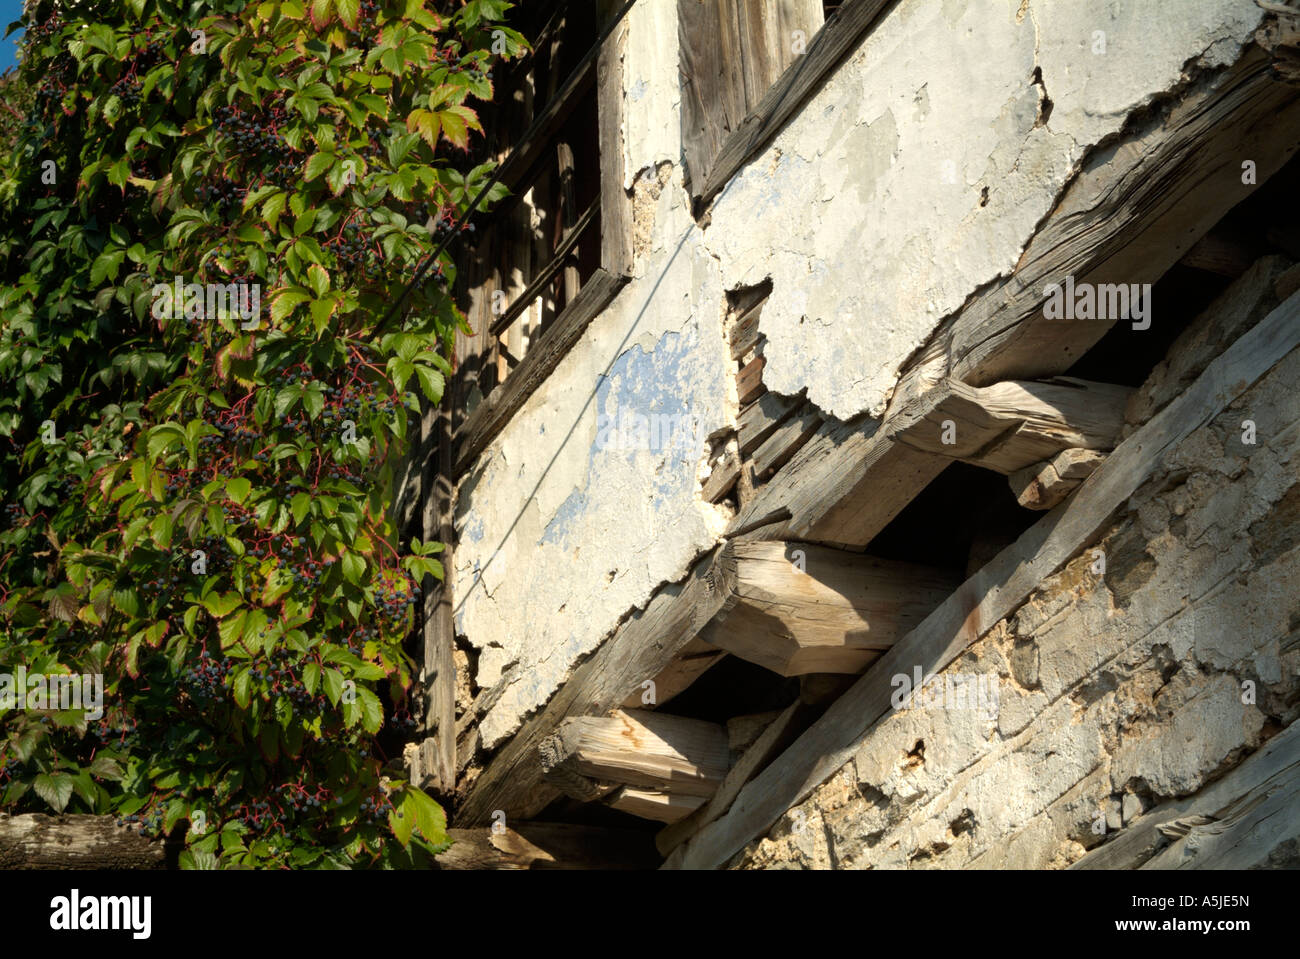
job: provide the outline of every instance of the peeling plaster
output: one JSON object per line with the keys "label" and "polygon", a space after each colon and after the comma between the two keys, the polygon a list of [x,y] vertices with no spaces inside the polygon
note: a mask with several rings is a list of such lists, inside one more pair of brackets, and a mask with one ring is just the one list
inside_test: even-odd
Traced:
{"label": "peeling plaster", "polygon": [[[807,386],[811,401],[838,418],[883,413],[903,362],[975,289],[1011,271],[1038,225],[1091,146],[1119,131],[1128,116],[1180,82],[1186,63],[1230,63],[1263,17],[1253,0],[1196,0],[1098,5],[1031,0],[999,0],[980,4],[903,3],[895,7],[793,121],[732,181],[715,202],[707,235],[728,289],[773,278],[774,291],[763,313],[769,388],[790,395]],[[837,336],[809,340],[807,322],[835,328]],[[1049,120],[1040,124],[1040,101],[1048,96],[1054,105]],[[1093,54],[1095,30],[1106,33],[1105,54]]]}
{"label": "peeling plaster", "polygon": [[[599,414],[690,411],[713,439],[736,419],[734,369],[722,332],[727,290],[774,281],[762,315],[768,388],[791,396],[806,388],[813,403],[840,419],[883,413],[901,366],[941,321],[979,287],[1010,271],[1091,146],[1119,131],[1129,115],[1178,85],[1187,67],[1230,63],[1264,15],[1251,0],[1169,0],[1098,5],[1039,0],[897,4],[776,138],[719,195],[704,228],[692,221],[682,179],[676,0],[642,0],[631,9],[624,69],[626,189],[637,185],[634,277],[479,459],[459,489],[454,580],[457,630],[479,649],[477,685],[507,684],[479,727],[485,748],[494,748],[559,687],[579,659],[596,649],[628,612],[643,607],[660,585],[680,579],[725,528],[726,510],[700,501],[707,445],[689,454],[601,448]],[[1092,53],[1095,30],[1106,31],[1106,54]]]}

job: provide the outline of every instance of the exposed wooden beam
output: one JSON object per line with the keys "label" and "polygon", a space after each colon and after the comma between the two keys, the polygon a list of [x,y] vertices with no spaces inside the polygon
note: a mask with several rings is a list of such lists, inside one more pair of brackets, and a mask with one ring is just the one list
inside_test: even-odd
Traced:
{"label": "exposed wooden beam", "polygon": [[594,58],[590,60],[585,59],[559,90],[542,109],[533,122],[532,133],[515,145],[510,155],[500,169],[498,180],[513,192],[542,157],[556,134],[584,96],[589,92],[595,80],[597,64]]}
{"label": "exposed wooden beam", "polygon": [[[1100,152],[1086,164],[1029,243],[1014,273],[971,301],[956,318],[950,336],[950,375],[974,385],[1054,374],[1068,368],[1106,333],[1115,319],[1065,320],[1044,318],[1045,287],[1072,275],[1076,283],[1154,283],[1232,208],[1258,188],[1242,183],[1242,159],[1253,160],[1260,185],[1276,172],[1300,145],[1300,89],[1270,80],[1270,57],[1253,45],[1228,71],[1209,74],[1197,80],[1167,114],[1153,115],[1120,142]],[[1181,319],[1154,303],[1151,324],[1181,324]],[[1147,331],[1131,330],[1133,336],[1149,336]]]}
{"label": "exposed wooden beam", "polygon": [[672,662],[653,679],[653,697],[651,701],[646,700],[652,690],[645,688],[645,681],[621,704],[626,708],[656,708],[664,705],[695,682],[704,673],[725,658],[727,654],[701,639],[697,638],[686,645]]}
{"label": "exposed wooden beam", "polygon": [[674,823],[688,816],[707,801],[705,797],[672,793],[641,787],[623,786],[606,801],[613,808],[643,818],[666,823]]}
{"label": "exposed wooden beam", "polygon": [[1009,475],[1008,482],[1021,507],[1036,510],[1046,510],[1052,508],[1067,497],[1104,459],[1104,454],[1096,451],[1079,449],[1068,449],[1058,454],[1050,460],[1030,465]]}
{"label": "exposed wooden beam", "polygon": [[436,858],[439,868],[453,870],[508,870],[545,869],[622,870],[652,868],[658,860],[652,840],[645,833],[629,830],[557,823],[527,822],[511,822],[506,827],[468,829],[454,828],[447,831],[454,844]]}
{"label": "exposed wooden beam", "polygon": [[700,633],[704,640],[739,657],[785,676],[813,673],[857,673],[929,614],[961,581],[957,573],[809,545],[764,541],[738,543],[735,550],[735,602]]}
{"label": "exposed wooden beam", "polygon": [[[601,267],[615,275],[629,275],[633,272],[632,223],[632,203],[628,192],[624,187],[626,161],[623,140],[625,117],[623,61],[627,44],[628,26],[624,17],[603,45],[597,61],[597,93],[600,190]],[[599,0],[600,21],[603,25],[616,10],[618,0]]]}
{"label": "exposed wooden beam", "polygon": [[760,734],[745,748],[712,797],[697,810],[661,831],[656,838],[656,844],[660,852],[666,856],[706,825],[724,814],[746,783],[791,743],[813,717],[813,711],[804,703],[796,702],[772,718]]}
{"label": "exposed wooden beam", "polygon": [[1269,868],[1269,853],[1284,843],[1296,844],[1300,831],[1300,725],[1295,721],[1221,778],[1188,797],[1165,802],[1149,810],[1068,868],[1079,870],[1128,870],[1142,868]]}
{"label": "exposed wooden beam", "polygon": [[551,373],[597,315],[605,309],[628,280],[627,276],[614,276],[601,268],[588,280],[576,299],[554,321],[538,342],[532,345],[521,362],[504,383],[474,409],[458,428],[456,436],[456,475],[460,476],[506,424],[513,415]]}
{"label": "exposed wooden beam", "polygon": [[616,710],[609,716],[586,716],[567,719],[538,747],[544,775],[573,774],[598,782],[642,786],[680,795],[709,796],[714,792],[731,764],[725,728],[711,722],[644,710]]}
{"label": "exposed wooden beam", "polygon": [[729,549],[724,545],[699,559],[682,582],[669,585],[654,595],[644,610],[633,613],[597,651],[578,668],[541,711],[525,722],[522,728],[504,744],[471,787],[458,814],[458,822],[472,826],[488,824],[493,810],[502,809],[509,815],[527,819],[535,815],[561,793],[543,782],[537,747],[566,717],[604,714],[626,700],[645,680],[659,675],[734,594],[727,579],[730,574]]}
{"label": "exposed wooden beam", "polygon": [[1071,502],[1055,508],[965,583],[888,652],[797,741],[743,789],[729,811],[672,854],[665,868],[718,868],[843,765],[872,726],[889,711],[895,674],[910,675],[915,666],[929,673],[939,672],[1016,608],[1048,578],[1093,541],[1119,507],[1151,476],[1177,444],[1225,409],[1300,344],[1300,295],[1291,297],[1218,357],[1186,391],[1119,445],[1079,489]]}

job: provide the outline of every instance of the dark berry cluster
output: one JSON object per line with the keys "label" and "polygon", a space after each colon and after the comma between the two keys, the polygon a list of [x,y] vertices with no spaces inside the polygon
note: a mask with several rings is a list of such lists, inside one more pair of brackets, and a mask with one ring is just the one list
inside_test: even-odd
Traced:
{"label": "dark berry cluster", "polygon": [[411,584],[404,577],[393,583],[381,583],[375,586],[375,601],[382,615],[390,624],[397,625],[403,621],[407,610],[415,604],[421,592],[419,587]]}
{"label": "dark berry cluster", "polygon": [[91,734],[103,743],[113,743],[124,747],[136,744],[139,740],[138,723],[134,718],[116,721],[105,717],[97,722],[90,730]]}
{"label": "dark berry cluster", "polygon": [[372,822],[383,821],[394,808],[392,803],[386,794],[380,792],[373,796],[370,796],[363,800],[360,807],[361,814]]}
{"label": "dark berry cluster", "polygon": [[164,819],[164,812],[161,806],[156,806],[150,811],[143,814],[138,813],[116,818],[116,825],[136,828],[141,834],[155,839],[161,835]]}
{"label": "dark berry cluster", "polygon": [[196,199],[201,203],[212,204],[223,217],[241,208],[246,193],[246,189],[228,180],[221,179],[209,184],[200,185],[196,191]]}
{"label": "dark berry cluster", "polygon": [[280,827],[282,820],[278,809],[274,810],[269,802],[260,801],[241,807],[239,818],[247,828],[260,831],[270,827]]}
{"label": "dark berry cluster", "polygon": [[201,703],[206,704],[224,698],[225,680],[230,670],[230,663],[226,658],[216,659],[205,649],[201,653],[197,663],[183,674],[182,682],[192,697]]}
{"label": "dark berry cluster", "polygon": [[118,96],[125,105],[132,106],[138,103],[141,96],[142,82],[138,76],[133,74],[127,74],[118,79],[110,88],[109,94]]}
{"label": "dark berry cluster", "polygon": [[20,504],[14,503],[7,503],[3,509],[3,516],[6,522],[11,526],[17,526],[21,524],[24,514],[23,508]]}
{"label": "dark berry cluster", "polygon": [[281,131],[289,118],[284,105],[272,105],[259,112],[246,111],[234,105],[224,105],[214,111],[215,127],[225,142],[229,152],[242,157],[260,159],[259,169],[269,182],[284,186],[300,172],[298,160]]}
{"label": "dark berry cluster", "polygon": [[358,282],[372,282],[380,278],[384,271],[384,260],[377,244],[365,234],[357,220],[353,219],[346,222],[337,235],[324,242],[324,247],[334,260],[337,268]]}
{"label": "dark berry cluster", "polygon": [[404,709],[396,711],[391,720],[391,726],[400,732],[411,733],[415,732],[418,726],[417,720]]}
{"label": "dark berry cluster", "polygon": [[23,767],[23,763],[18,758],[6,758],[0,770],[0,782],[5,782],[18,775]]}
{"label": "dark berry cluster", "polygon": [[329,790],[321,787],[313,791],[301,783],[284,783],[278,790],[294,811],[306,811],[322,808],[330,796]]}

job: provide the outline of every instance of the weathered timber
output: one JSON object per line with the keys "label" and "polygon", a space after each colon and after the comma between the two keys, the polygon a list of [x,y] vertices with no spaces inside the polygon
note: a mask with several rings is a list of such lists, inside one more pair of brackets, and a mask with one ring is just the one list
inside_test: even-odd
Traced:
{"label": "weathered timber", "polygon": [[129,827],[116,825],[114,817],[80,814],[53,816],[42,814],[12,815],[0,812],[0,869],[51,870],[122,869],[159,869],[165,867],[166,851],[164,842],[148,839]]}
{"label": "weathered timber", "polygon": [[760,481],[782,467],[816,432],[823,422],[823,418],[818,410],[809,403],[780,423],[751,455],[752,475]]}
{"label": "weathered timber", "polygon": [[470,789],[459,812],[459,821],[471,825],[485,825],[496,808],[524,819],[536,814],[561,793],[552,787],[545,788],[537,756],[538,746],[566,717],[604,714],[626,700],[644,681],[660,674],[734,594],[728,581],[731,568],[728,546],[721,546],[697,561],[682,583],[671,584],[654,595],[645,608],[632,614],[574,673],[539,713],[528,719],[520,730],[500,749]]}
{"label": "weathered timber", "polygon": [[[726,657],[726,653],[697,637],[686,645],[669,665],[651,680],[644,681],[621,705],[626,708],[656,708],[665,704],[696,681],[705,672]],[[654,686],[647,688],[645,682],[652,682]]]}
{"label": "weathered timber", "polygon": [[582,235],[599,215],[599,197],[596,197],[573,225],[565,231],[560,241],[556,246],[551,258],[530,281],[525,289],[503,313],[492,322],[490,331],[493,336],[499,336],[507,330],[527,307],[540,296],[556,273],[564,268]]}
{"label": "weathered timber", "polygon": [[543,108],[499,170],[498,179],[514,192],[541,159],[556,134],[584,96],[591,91],[597,72],[596,60],[584,60]]}
{"label": "weathered timber", "polygon": [[[1148,117],[1121,141],[1091,156],[1026,248],[1014,273],[971,301],[956,318],[951,335],[950,375],[977,386],[1007,379],[1039,377],[1066,370],[1108,331],[1114,319],[1048,320],[1043,315],[1046,285],[1073,275],[1076,284],[1154,283],[1233,206],[1255,188],[1241,183],[1241,157],[1252,158],[1261,183],[1278,170],[1300,145],[1300,90],[1270,80],[1270,57],[1253,45],[1229,70],[1200,77],[1168,112]],[[1155,302],[1151,323],[1179,323]]]}
{"label": "weathered timber", "polygon": [[620,870],[653,868],[657,860],[654,844],[645,833],[629,830],[557,823],[529,822],[512,822],[503,828],[448,829],[453,845],[435,858],[440,869],[459,870],[508,870],[545,869]]}
{"label": "weathered timber", "polygon": [[673,823],[685,818],[707,801],[705,797],[672,793],[640,787],[623,786],[607,800],[607,804],[613,808],[639,817],[666,823]]}
{"label": "weathered timber", "polygon": [[1066,498],[1104,459],[1104,454],[1091,450],[1069,449],[1063,451],[1048,461],[1037,463],[1016,471],[1008,476],[1009,485],[1020,506],[1035,510],[1049,510]]}
{"label": "weathered timber", "polygon": [[678,0],[679,55],[682,91],[682,151],[689,179],[700,183],[730,134],[741,126],[750,110],[756,107],[778,77],[798,58],[790,39],[796,30],[811,38],[822,25],[823,15],[820,0],[684,0]]}
{"label": "weathered timber", "polygon": [[736,384],[739,404],[743,406],[757,399],[766,389],[762,381],[762,371],[765,364],[765,359],[761,355],[755,357],[741,369],[737,376]]}
{"label": "weathered timber", "polygon": [[644,786],[674,794],[705,796],[713,794],[731,764],[725,729],[716,723],[642,710],[616,710],[609,716],[586,716],[567,719],[538,747],[544,776],[574,773],[598,783]]}
{"label": "weathered timber", "polygon": [[740,412],[737,422],[737,433],[741,455],[749,456],[791,415],[800,408],[803,401],[801,396],[789,397],[768,391]]}
{"label": "weathered timber", "polygon": [[732,654],[785,676],[813,673],[857,673],[923,619],[956,588],[961,579],[954,573],[913,564],[886,560],[810,545],[763,541],[736,544],[735,603],[701,632],[702,639]]}
{"label": "weathered timber", "polygon": [[[806,50],[770,87],[741,123],[733,128],[716,151],[706,143],[697,149],[693,165],[689,153],[687,159],[691,191],[699,206],[711,200],[735,174],[786,122],[856,45],[893,0],[846,0],[838,10],[813,37]],[[704,125],[700,112],[709,101],[709,91],[698,92],[683,88],[683,148],[703,135],[694,130]],[[731,60],[720,56],[712,65],[714,70],[734,68],[742,59],[738,56]],[[697,75],[694,64],[687,58],[683,63],[684,81]],[[682,32],[690,25],[680,20]]]}
{"label": "weathered timber", "polygon": [[1294,849],[1300,836],[1300,796],[1300,723],[1292,723],[1222,777],[1188,797],[1162,803],[1137,818],[1118,833],[1071,865],[1070,869],[1205,868],[1245,869],[1269,866],[1271,851],[1288,842]]}
{"label": "weathered timber", "polygon": [[793,741],[813,717],[813,711],[804,703],[796,702],[772,718],[760,734],[743,751],[713,796],[697,811],[661,831],[656,838],[656,844],[660,852],[666,856],[706,825],[725,813],[745,784]]}
{"label": "weathered timber", "polygon": [[1172,448],[1232,403],[1300,344],[1300,294],[1290,298],[1211,363],[1195,383],[1113,451],[1104,463],[1086,480],[1069,503],[1055,508],[965,583],[887,653],[798,740],[742,790],[729,811],[672,854],[665,868],[719,868],[845,763],[869,729],[890,709],[894,674],[908,675],[918,665],[928,674],[939,672],[1022,603],[1032,591],[1094,541],[1116,509],[1158,468]]}
{"label": "weathered timber", "polygon": [[583,287],[578,296],[553,322],[548,330],[531,346],[523,360],[507,380],[465,418],[457,430],[455,475],[460,476],[500,431],[514,414],[551,373],[571,347],[576,343],[592,320],[608,305],[627,281],[627,277],[613,275],[602,269],[596,271]]}
{"label": "weathered timber", "polygon": [[736,482],[742,469],[742,461],[737,449],[727,449],[722,456],[714,465],[709,475],[702,484],[700,496],[705,502],[717,503],[729,494]]}
{"label": "weathered timber", "polygon": [[920,450],[944,455],[1006,474],[1047,459],[1065,449],[1109,450],[1116,444],[1123,426],[1125,406],[1133,392],[1130,388],[1060,377],[1048,382],[1004,382],[980,389],[950,380],[941,401],[923,420],[896,434],[897,440]]}
{"label": "weathered timber", "polygon": [[759,323],[763,302],[759,302],[741,315],[731,328],[729,340],[732,359],[742,361],[746,354],[757,346],[760,335],[759,328]]}
{"label": "weathered timber", "polygon": [[[602,47],[597,62],[597,95],[600,191],[601,266],[613,275],[631,275],[633,267],[631,199],[624,188],[625,162],[622,135],[625,114],[623,64],[627,42],[628,28],[626,19],[622,19]],[[602,25],[618,10],[618,0],[601,0],[598,6]]]}
{"label": "weathered timber", "polygon": [[1247,270],[1257,257],[1251,246],[1238,237],[1228,235],[1213,229],[1195,243],[1179,261],[1182,265],[1235,279]]}

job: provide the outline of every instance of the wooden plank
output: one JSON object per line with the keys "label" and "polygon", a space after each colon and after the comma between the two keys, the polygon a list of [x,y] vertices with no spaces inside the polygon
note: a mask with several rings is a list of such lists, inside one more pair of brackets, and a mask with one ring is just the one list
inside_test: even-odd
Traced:
{"label": "wooden plank", "polygon": [[714,466],[701,488],[701,497],[705,502],[714,503],[719,502],[728,495],[734,486],[741,471],[742,465],[739,453],[734,450],[727,450],[722,457]]}
{"label": "wooden plank", "polygon": [[791,415],[802,406],[803,395],[791,397],[768,391],[740,412],[737,422],[737,434],[741,456],[749,456]]}
{"label": "wooden plank", "polygon": [[676,822],[688,816],[707,801],[705,797],[670,793],[641,787],[623,786],[606,803],[613,808],[639,817],[666,823]]}
{"label": "wooden plank", "polygon": [[468,792],[458,814],[459,823],[473,826],[489,823],[493,810],[502,809],[511,815],[529,819],[559,795],[559,790],[542,788],[542,771],[537,759],[538,746],[566,717],[603,714],[626,700],[646,679],[659,675],[733,595],[729,578],[734,570],[728,546],[721,546],[697,561],[683,582],[672,584],[657,592],[642,611],[634,612],[564,684],[541,712],[533,716],[496,754]]}
{"label": "wooden plank", "polygon": [[[623,136],[625,114],[623,65],[628,33],[627,20],[623,19],[603,45],[597,61],[598,131],[600,174],[600,192],[601,266],[614,275],[632,275],[633,264],[631,199],[624,185],[626,175]],[[615,11],[617,0],[600,0],[601,24]]]}
{"label": "wooden plank", "polygon": [[682,152],[687,183],[701,181],[729,134],[739,126],[748,111],[742,72],[736,68],[744,62],[747,53],[736,15],[737,0],[713,0],[703,3],[693,0],[677,0],[679,64],[681,95],[681,132]]}
{"label": "wooden plank", "polygon": [[1061,452],[1048,461],[1031,465],[1008,475],[1008,482],[1021,507],[1036,510],[1051,509],[1066,498],[1104,459],[1104,454],[1092,450],[1070,449]]}
{"label": "wooden plank", "polygon": [[1239,238],[1213,229],[1195,243],[1179,261],[1181,265],[1235,279],[1243,274],[1257,258],[1250,246]]}
{"label": "wooden plank", "polygon": [[512,822],[505,827],[468,829],[456,828],[447,831],[454,844],[436,858],[439,868],[454,870],[506,870],[547,869],[622,870],[652,868],[658,859],[653,843],[646,834],[639,831],[560,823]]}
{"label": "wooden plank", "polygon": [[465,419],[457,431],[455,475],[460,476],[506,424],[513,415],[551,373],[597,315],[606,308],[627,281],[627,277],[617,277],[599,269],[581,290],[578,297],[555,321],[531,348],[505,384],[496,390]]}
{"label": "wooden plank", "polygon": [[[1067,369],[1111,327],[1113,320],[1049,320],[1043,317],[1044,287],[1072,275],[1077,283],[1154,283],[1233,206],[1257,187],[1241,185],[1242,157],[1254,160],[1260,184],[1280,168],[1300,144],[1300,90],[1269,80],[1269,56],[1252,45],[1237,65],[1198,81],[1167,114],[1154,115],[1120,143],[1096,155],[1065,191],[1053,212],[1031,240],[1014,273],[973,300],[956,318],[951,335],[949,374],[978,386],[1005,379],[1038,377]],[[1155,304],[1152,323],[1180,323]]]}
{"label": "wooden plank", "polygon": [[823,422],[822,416],[812,404],[807,404],[800,411],[784,420],[751,455],[752,474],[756,481],[761,481],[784,465],[817,431]]}
{"label": "wooden plank", "polygon": [[42,814],[12,815],[0,812],[0,869],[79,870],[161,869],[165,867],[166,849],[164,842],[149,839],[127,826],[116,826],[115,817],[80,814],[53,816]]}
{"label": "wooden plank", "polygon": [[[1206,862],[1206,852],[1215,860],[1225,831],[1207,835],[1206,826],[1221,830],[1227,823],[1231,849],[1241,848],[1236,840],[1243,811],[1260,812],[1276,817],[1273,822],[1284,822],[1286,814],[1277,815],[1289,805],[1291,811],[1291,836],[1280,838],[1294,840],[1296,825],[1293,810],[1300,809],[1300,723],[1293,722],[1229,772],[1191,796],[1165,802],[1149,810],[1068,868],[1076,870],[1107,870],[1147,868],[1177,868],[1189,865],[1198,868],[1251,868],[1260,864],[1258,855],[1242,866]],[[1188,850],[1188,838],[1196,838],[1199,849]],[[1258,820],[1248,820],[1247,834],[1258,827]],[[1279,810],[1277,800],[1283,800]]]}
{"label": "wooden plank", "polygon": [[621,703],[624,708],[656,708],[665,704],[690,686],[703,674],[726,657],[726,653],[697,637],[686,645],[672,662],[653,679],[653,698],[650,689],[645,688],[644,683]]}
{"label": "wooden plank", "polygon": [[[566,143],[561,141],[556,144],[558,175],[560,183],[562,201],[562,221],[566,235],[573,234],[577,225],[576,195],[574,182],[575,166],[572,148]],[[575,299],[580,287],[580,279],[579,270],[570,248],[563,270],[564,301],[566,305]],[[592,203],[595,208],[599,209],[599,197]]]}
{"label": "wooden plank", "polygon": [[766,389],[762,382],[762,371],[765,364],[765,360],[761,355],[756,357],[744,366],[737,375],[737,383],[738,403],[743,406],[756,400]]}
{"label": "wooden plank", "polygon": [[1290,298],[1216,359],[1188,390],[1117,447],[1077,492],[1073,500],[1054,509],[966,582],[895,646],[815,723],[794,744],[744,788],[729,811],[672,854],[665,868],[718,868],[843,765],[872,726],[889,711],[893,677],[919,666],[928,674],[940,671],[1017,607],[1046,580],[1099,535],[1112,515],[1161,464],[1176,445],[1226,408],[1300,344],[1300,295]]}
{"label": "wooden plank", "polygon": [[656,844],[660,852],[666,856],[706,825],[714,821],[725,813],[746,783],[783,750],[813,718],[812,710],[803,702],[796,702],[776,715],[730,769],[715,794],[696,812],[660,832],[656,837]]}
{"label": "wooden plank", "polygon": [[610,716],[571,717],[560,723],[555,732],[538,746],[543,774],[570,773],[601,783],[642,786],[674,794],[709,796],[714,792],[731,764],[725,729],[716,723],[644,710],[614,710]]}
{"label": "wooden plank", "polygon": [[736,547],[735,602],[705,627],[700,638],[739,657],[785,676],[813,673],[856,673],[920,622],[956,588],[961,578],[954,572],[804,544],[764,541],[739,543]]}
{"label": "wooden plank", "polygon": [[566,230],[550,261],[538,271],[525,289],[503,313],[493,321],[490,330],[492,336],[500,336],[531,303],[544,292],[551,278],[563,267],[585,230],[594,222],[599,213],[599,196],[589,204],[572,228]]}
{"label": "wooden plank", "polygon": [[[734,175],[786,122],[860,41],[893,0],[847,0],[812,38],[805,53],[773,83],[759,102],[714,153],[705,146],[696,149],[696,165],[692,167],[687,157],[691,191],[699,206],[711,200]],[[693,129],[701,124],[701,106],[693,101],[708,94],[708,90],[696,93],[683,86],[683,145],[700,138]],[[683,73],[693,78],[698,65],[684,59]],[[718,58],[730,70],[742,59],[738,56],[731,59]],[[698,157],[712,155],[711,162],[702,163]],[[683,20],[681,30],[688,29]]]}
{"label": "wooden plank", "polygon": [[763,304],[760,302],[742,314],[731,328],[729,338],[731,357],[738,362],[743,361],[746,354],[757,346],[760,335],[759,324]]}

